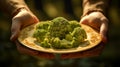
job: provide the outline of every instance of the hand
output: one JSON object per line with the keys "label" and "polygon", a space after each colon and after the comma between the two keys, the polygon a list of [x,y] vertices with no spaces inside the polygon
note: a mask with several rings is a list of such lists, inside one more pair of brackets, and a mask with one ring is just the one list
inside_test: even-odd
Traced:
{"label": "hand", "polygon": [[107,36],[106,36],[108,28],[108,19],[100,12],[93,12],[91,13],[90,14],[85,16],[81,19],[80,23],[85,24],[90,26],[94,29],[98,31],[99,31],[100,35],[101,34],[103,42],[102,42],[97,46],[93,48],[82,52],[70,53],[66,54],[62,54],[61,58],[62,56],[62,59],[77,58],[81,58],[90,57],[99,56],[99,55],[103,49],[105,47],[103,46],[106,41],[107,43]]}
{"label": "hand", "polygon": [[10,39],[12,40],[10,41],[14,41],[16,44],[18,51],[21,53],[33,56],[44,58],[49,58],[49,59],[53,58],[53,55],[48,53],[39,52],[28,48],[20,44],[17,40],[17,38],[21,29],[29,25],[39,22],[39,21],[35,15],[31,12],[26,10],[27,9],[22,9],[19,13],[14,16],[12,20],[12,25],[11,30],[12,34]]}
{"label": "hand", "polygon": [[100,32],[98,33],[100,33],[102,37],[102,40],[105,44],[107,41],[107,37],[106,33],[107,35],[108,25],[108,19],[102,14],[104,13],[98,12],[94,12],[90,13],[90,14],[85,16],[81,19],[80,23],[85,24],[90,26],[94,29],[98,31]]}
{"label": "hand", "polygon": [[12,40],[10,41],[15,41],[17,38],[21,29],[27,26],[37,22],[39,21],[35,15],[31,12],[26,10],[27,9],[21,9],[20,13],[19,11],[18,13],[19,14],[17,14],[12,18],[12,22],[11,31],[12,34],[10,39]]}

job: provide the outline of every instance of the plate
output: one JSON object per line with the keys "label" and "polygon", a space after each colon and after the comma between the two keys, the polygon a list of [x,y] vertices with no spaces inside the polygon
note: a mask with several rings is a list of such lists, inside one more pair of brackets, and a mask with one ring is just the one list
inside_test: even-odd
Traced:
{"label": "plate", "polygon": [[[56,49],[48,48],[44,48],[40,46],[35,43],[35,38],[32,37],[35,29],[35,26],[38,24],[34,24],[32,25],[31,25],[21,30],[20,34],[18,38],[18,41],[23,45],[31,49],[43,52],[54,53],[62,53],[60,54],[66,53],[70,53],[84,51],[92,48],[98,45],[101,41],[101,37],[99,33],[90,27],[86,25],[82,24],[80,24],[85,31],[86,31],[87,35],[87,40],[86,38],[87,41],[86,42],[82,44],[83,45],[76,48],[68,49]],[[89,45],[86,45],[87,44]]]}

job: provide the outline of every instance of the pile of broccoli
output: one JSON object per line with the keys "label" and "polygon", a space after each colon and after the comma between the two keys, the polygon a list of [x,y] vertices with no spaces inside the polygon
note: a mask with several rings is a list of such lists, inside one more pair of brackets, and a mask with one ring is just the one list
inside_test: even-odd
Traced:
{"label": "pile of broccoli", "polygon": [[34,32],[33,37],[35,37],[37,41],[35,42],[38,42],[40,46],[45,47],[43,48],[47,48],[62,49],[66,49],[78,47],[82,42],[84,42],[87,37],[86,32],[84,30],[77,21],[69,21],[66,19],[62,17],[58,17],[50,21],[44,21],[37,24]]}

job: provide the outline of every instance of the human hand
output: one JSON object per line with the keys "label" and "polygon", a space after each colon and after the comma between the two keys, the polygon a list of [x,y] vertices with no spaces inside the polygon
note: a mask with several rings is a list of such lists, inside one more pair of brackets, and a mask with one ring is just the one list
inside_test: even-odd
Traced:
{"label": "human hand", "polygon": [[102,38],[102,42],[97,46],[93,48],[82,52],[70,53],[66,54],[62,54],[61,58],[62,56],[62,59],[77,58],[82,58],[89,57],[98,56],[100,54],[104,47],[103,44],[107,42],[107,36],[106,36],[108,28],[108,19],[100,12],[93,12],[91,13],[90,14],[83,17],[82,18],[80,22],[80,23],[85,24],[90,26],[94,29],[98,31],[99,31],[100,35],[101,33]]}
{"label": "human hand", "polygon": [[17,41],[17,36],[18,38],[21,29],[29,25],[39,22],[38,18],[31,12],[25,9],[21,9],[12,19],[12,23],[11,30],[12,34],[10,40],[11,38],[11,41],[15,42],[16,45],[19,52],[25,54],[33,56],[35,56],[43,58],[53,58],[53,55],[46,53],[36,51],[28,48],[22,45]]}
{"label": "human hand", "polygon": [[12,19],[11,33],[12,33],[10,40],[13,41],[15,41],[17,38],[21,29],[25,27],[34,23],[39,22],[38,18],[31,12],[25,9],[21,9]]}
{"label": "human hand", "polygon": [[83,17],[82,18],[80,22],[80,23],[85,24],[90,26],[94,29],[98,31],[101,35],[102,36],[102,40],[105,44],[107,42],[107,38],[108,24],[108,19],[102,14],[104,13],[98,12],[94,12],[90,13],[90,14]]}

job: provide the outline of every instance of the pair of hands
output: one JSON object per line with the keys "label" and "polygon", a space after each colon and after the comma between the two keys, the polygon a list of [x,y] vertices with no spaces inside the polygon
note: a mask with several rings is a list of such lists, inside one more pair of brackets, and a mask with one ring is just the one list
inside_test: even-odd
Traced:
{"label": "pair of hands", "polygon": [[[24,54],[27,54],[33,56],[44,58],[53,59],[55,56],[53,54],[40,52],[30,49],[22,45],[19,44],[21,43],[17,42],[17,38],[21,29],[29,25],[39,22],[38,18],[31,12],[24,9],[22,10],[15,15],[12,19],[12,23],[11,30],[12,34],[10,39],[12,40],[10,41],[14,41],[16,44],[18,51]],[[102,37],[103,42],[107,42],[107,38],[106,35],[108,28],[108,19],[100,12],[94,12],[90,13],[90,14],[83,17],[82,18],[80,21],[80,23],[85,24],[90,26],[96,30],[98,30]],[[64,54],[63,53],[62,58],[66,59],[64,58],[69,58],[73,57],[74,58],[85,57],[85,52],[84,55],[80,53],[76,53],[77,56],[73,56],[76,54]]]}

